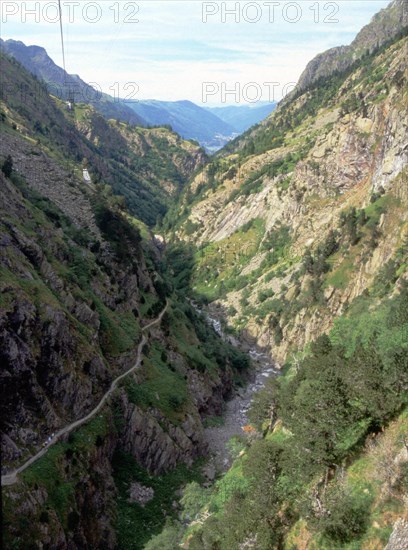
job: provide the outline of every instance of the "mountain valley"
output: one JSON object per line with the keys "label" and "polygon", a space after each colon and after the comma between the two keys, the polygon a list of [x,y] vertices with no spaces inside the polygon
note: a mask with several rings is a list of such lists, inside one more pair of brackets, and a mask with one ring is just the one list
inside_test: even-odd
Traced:
{"label": "mountain valley", "polygon": [[[192,140],[199,143],[207,152],[212,153],[220,149],[232,139],[266,117],[275,108],[275,103],[263,105],[210,108],[201,107],[190,101],[172,101],[144,100],[131,97],[128,100],[110,96],[101,92],[97,83],[93,87],[85,82],[77,75],[69,75],[49,57],[45,49],[38,46],[27,46],[20,41],[0,39],[0,50],[14,58],[30,72],[45,83],[49,92],[61,100],[89,105],[106,118],[113,119],[135,126],[154,127],[169,127],[186,140]],[[9,87],[11,94],[15,88]]]}
{"label": "mountain valley", "polygon": [[[206,110],[189,102],[140,102],[133,104],[74,101],[56,92],[64,76],[43,50],[13,41],[1,42],[0,143],[0,270],[2,545],[6,549],[235,550],[406,550],[408,537],[408,13],[404,0],[393,0],[347,45],[324,52],[308,63],[295,89],[278,104],[244,108],[233,106]],[[213,147],[215,134],[229,138]]]}

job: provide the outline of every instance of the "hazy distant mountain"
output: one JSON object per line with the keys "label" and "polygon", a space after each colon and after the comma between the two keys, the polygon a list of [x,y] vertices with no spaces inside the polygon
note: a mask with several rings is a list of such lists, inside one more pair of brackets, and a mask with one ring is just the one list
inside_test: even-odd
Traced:
{"label": "hazy distant mountain", "polygon": [[0,49],[20,62],[26,69],[46,83],[50,93],[62,99],[90,104],[107,118],[112,118],[142,126],[155,126],[168,125],[185,139],[191,139],[196,141],[210,152],[215,152],[235,137],[270,114],[276,105],[269,104],[256,107],[248,106],[236,106],[216,108],[203,108],[187,100],[175,101],[144,100],[140,101],[119,102],[109,95],[98,92],[78,76],[68,74],[51,59],[44,48],[35,45],[27,46],[21,41],[0,39]]}
{"label": "hazy distant mountain", "polygon": [[276,102],[251,105],[242,105],[219,107],[205,108],[210,112],[214,114],[222,120],[234,127],[235,131],[238,133],[242,133],[252,126],[264,119],[276,108]]}
{"label": "hazy distant mountain", "polygon": [[180,101],[171,101],[144,100],[140,101],[127,103],[131,108],[150,125],[160,125],[165,124],[169,125],[184,138],[196,140],[209,151],[214,151],[220,148],[239,133],[235,127],[208,110],[186,100]]}
{"label": "hazy distant mountain", "polygon": [[270,103],[259,105],[242,105],[211,108],[207,107],[201,107],[189,101],[173,101],[144,100],[137,102],[133,102],[128,104],[133,110],[149,124],[153,125],[166,124],[171,125],[173,129],[183,137],[196,140],[210,151],[216,151],[226,144],[230,140],[267,117],[276,108],[276,103]]}
{"label": "hazy distant mountain", "polygon": [[62,68],[55,64],[53,60],[49,57],[45,49],[36,45],[30,46],[26,46],[22,41],[9,40],[5,41],[0,38],[0,50],[13,57],[18,61],[30,72],[47,83],[50,92],[60,98],[68,100],[73,97],[76,102],[83,102],[91,105],[107,118],[113,118],[136,125],[146,125],[144,120],[122,102],[115,101],[115,99],[109,95],[100,93],[91,86],[85,82],[77,75],[70,75]]}

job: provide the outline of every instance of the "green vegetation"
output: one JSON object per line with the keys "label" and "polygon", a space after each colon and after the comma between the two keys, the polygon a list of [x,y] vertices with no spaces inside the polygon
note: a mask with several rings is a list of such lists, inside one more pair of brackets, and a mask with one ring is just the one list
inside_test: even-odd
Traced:
{"label": "green vegetation", "polygon": [[1,170],[5,177],[9,178],[11,176],[13,169],[13,161],[11,156],[9,154],[3,162],[1,168]]}
{"label": "green vegetation", "polygon": [[202,295],[211,301],[218,297],[224,296],[226,292],[244,287],[247,283],[246,277],[241,274],[242,270],[256,253],[264,235],[264,221],[260,219],[253,219],[227,238],[200,248],[194,255],[195,264],[191,279],[191,284],[197,293]]}
{"label": "green vegetation", "polygon": [[[371,466],[358,460],[367,435],[377,433],[407,405],[408,371],[407,351],[408,309],[408,289],[405,284],[400,294],[379,304],[375,298],[368,297],[357,300],[348,315],[338,319],[329,337],[323,335],[313,343],[308,354],[295,364],[288,366],[283,376],[270,382],[254,403],[251,416],[260,428],[263,418],[269,417],[271,404],[282,420],[266,438],[257,440],[247,447],[245,454],[236,460],[232,469],[216,484],[207,497],[197,491],[197,506],[192,518],[206,517],[205,521],[194,522],[184,533],[191,549],[234,549],[256,534],[257,548],[266,549],[282,547],[288,535],[295,537],[306,528],[316,540],[318,548],[364,548],[364,542],[372,535],[371,519],[390,510],[401,511],[403,506],[401,489],[405,475],[402,467],[394,466],[392,497],[381,497],[381,486],[394,459],[385,458],[390,449],[388,444],[373,450],[388,462],[380,473],[364,474],[384,463],[374,459]],[[393,446],[402,446],[402,423],[406,423],[406,413],[402,413],[398,434],[393,435]],[[345,478],[344,464],[352,464]],[[181,526],[173,524],[171,528],[181,530]]]}
{"label": "green vegetation", "polygon": [[291,238],[289,226],[278,224],[266,234],[262,242],[261,250],[267,251],[267,254],[261,265],[261,269],[264,270],[275,265],[288,254],[291,243]]}
{"label": "green vegetation", "polygon": [[123,353],[130,350],[135,349],[141,333],[139,322],[132,313],[119,313],[113,312],[93,293],[89,292],[94,310],[98,313],[100,322],[100,331],[99,340],[101,348],[107,356],[118,356]]}
{"label": "green vegetation", "polygon": [[162,412],[164,416],[174,423],[184,420],[185,416],[185,409],[189,402],[186,382],[184,378],[180,373],[176,372],[174,367],[163,359],[164,349],[156,343],[150,350],[147,357],[144,357],[144,367],[145,379],[137,383],[130,377],[125,383],[126,390],[130,401],[142,408],[147,409],[151,407],[155,407]]}
{"label": "green vegetation", "polygon": [[[132,256],[132,250],[140,248],[141,238],[140,233],[137,228],[129,223],[121,212],[116,212],[103,201],[98,200],[95,204],[94,209],[96,221],[103,235],[112,245],[116,255],[119,261],[128,261]],[[133,261],[137,261],[136,257]]]}
{"label": "green vegetation", "polygon": [[[175,264],[176,281],[183,281],[184,285],[188,283],[194,290],[202,301],[212,301],[218,298],[225,297],[226,293],[236,290],[240,290],[255,282],[266,272],[287,258],[291,242],[290,230],[288,226],[278,225],[266,234],[264,233],[264,220],[255,218],[227,238],[201,247],[196,251],[191,246],[188,255],[189,260],[181,256],[182,247],[178,244],[173,247],[169,247],[169,257]],[[266,252],[260,266],[244,275],[242,271],[258,252]],[[189,247],[184,245],[184,251]]]}
{"label": "green vegetation", "polygon": [[[173,506],[176,491],[191,481],[201,482],[202,480],[199,470],[202,463],[198,461],[192,469],[182,464],[174,470],[166,474],[156,476],[150,475],[138,465],[131,455],[118,451],[113,458],[113,474],[119,493],[116,530],[118,535],[118,549],[123,550],[142,550],[152,536],[159,533],[167,520],[177,517],[177,510]],[[137,503],[129,502],[129,490],[131,482],[139,482],[144,486],[152,488],[154,492],[154,498],[142,506]]]}
{"label": "green vegetation", "polygon": [[213,417],[208,417],[204,419],[203,423],[204,427],[208,428],[215,427],[219,427],[224,425],[225,419],[223,416],[211,416]]}
{"label": "green vegetation", "polygon": [[323,244],[317,247],[316,253],[313,256],[310,249],[307,250],[303,259],[303,264],[306,271],[310,274],[317,277],[328,271],[330,267],[326,260],[336,252],[339,246],[338,241],[338,235],[335,231],[331,231]]}
{"label": "green vegetation", "polygon": [[327,276],[326,281],[327,285],[342,289],[346,288],[350,280],[354,265],[351,258],[345,257],[339,266],[331,273]]}
{"label": "green vegetation", "polygon": [[222,340],[208,324],[203,315],[199,314],[193,307],[187,304],[178,304],[177,308],[170,312],[168,320],[163,321],[170,326],[171,343],[188,361],[190,367],[201,372],[208,372],[217,377],[221,371],[225,370],[228,364],[233,368],[236,380],[239,384],[245,377],[245,372],[249,366],[249,360],[246,354],[242,353],[230,344]]}

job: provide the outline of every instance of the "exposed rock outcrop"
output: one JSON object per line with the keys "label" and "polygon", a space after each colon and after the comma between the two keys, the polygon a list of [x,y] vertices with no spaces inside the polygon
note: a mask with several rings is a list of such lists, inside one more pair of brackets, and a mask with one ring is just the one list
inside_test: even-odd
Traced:
{"label": "exposed rock outcrop", "polygon": [[[203,267],[222,273],[230,271],[251,282],[229,292],[218,302],[232,325],[238,325],[245,339],[254,338],[260,346],[270,349],[277,360],[283,363],[290,352],[301,349],[318,335],[330,329],[335,318],[343,313],[355,298],[362,295],[406,241],[407,205],[408,128],[406,88],[408,40],[402,37],[373,57],[367,65],[358,66],[337,82],[338,90],[325,102],[318,102],[318,108],[295,129],[287,121],[300,114],[309,102],[317,101],[311,92],[307,92],[282,104],[268,120],[237,142],[237,151],[226,154],[216,176],[217,185],[209,186],[206,172],[199,173],[192,184],[192,193],[207,185],[197,200],[190,200],[188,221],[176,228],[177,237],[202,245]],[[367,209],[374,199],[385,193],[387,206],[376,222],[375,236],[369,244],[337,255],[328,269],[338,274],[338,280],[330,278],[323,284],[321,304],[298,306],[296,313],[282,323],[280,339],[276,339],[273,316],[263,314],[260,295],[271,296],[284,303],[294,304],[308,293],[315,277],[302,271],[302,258],[308,248],[315,250],[324,242],[332,229],[342,233],[340,214],[352,208]],[[268,270],[261,267],[267,257],[263,243],[280,227],[287,227],[290,235],[290,247],[283,258]],[[362,33],[373,37],[382,21],[393,26],[388,36],[395,36],[401,22],[394,18],[403,8],[403,2],[395,2]],[[262,221],[264,230],[255,253],[253,240],[247,243],[245,235],[238,236],[238,231],[254,220]],[[281,143],[268,149],[267,136],[279,132],[278,124],[287,124]],[[261,139],[263,148],[259,154],[242,154],[243,146]],[[300,157],[281,175],[282,163]],[[325,73],[325,63],[321,58],[313,62]],[[222,261],[225,265],[217,265],[216,254],[224,253]],[[243,158],[234,172],[238,150]],[[197,271],[196,275],[201,287],[206,283]],[[274,242],[270,239],[267,251],[274,252]],[[249,183],[254,187],[250,192],[242,192]],[[262,272],[257,279],[253,279],[252,273]],[[213,277],[210,287],[212,294],[215,281]],[[384,41],[384,36],[379,32],[379,42]],[[373,78],[377,84],[374,89],[371,83]],[[247,309],[260,312],[248,314]],[[327,54],[336,58],[335,51]],[[206,243],[217,243],[209,248]]]}
{"label": "exposed rock outcrop", "polygon": [[347,46],[336,47],[320,54],[310,61],[301,75],[294,91],[289,95],[288,100],[297,93],[304,91],[309,86],[315,83],[320,79],[323,79],[336,72],[342,72],[348,68],[365,54],[371,53],[389,41],[396,35],[408,26],[408,12],[405,0],[393,0],[387,8],[383,9],[373,17],[372,21],[361,30],[351,44]]}
{"label": "exposed rock outcrop", "polygon": [[178,464],[183,462],[191,466],[194,459],[204,454],[206,450],[200,419],[189,415],[180,426],[174,426],[161,414],[156,410],[144,411],[134,405],[130,404],[123,394],[122,403],[126,425],[122,439],[122,448],[136,458],[137,462],[154,474],[158,475],[172,469]]}
{"label": "exposed rock outcrop", "polygon": [[394,525],[393,531],[387,544],[384,550],[404,550],[407,548],[408,536],[408,521],[403,518],[398,519]]}

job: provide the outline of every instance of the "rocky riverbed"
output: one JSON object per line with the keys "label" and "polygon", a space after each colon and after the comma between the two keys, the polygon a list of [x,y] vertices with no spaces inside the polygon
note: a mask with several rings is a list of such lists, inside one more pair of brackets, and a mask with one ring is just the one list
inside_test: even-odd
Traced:
{"label": "rocky riverbed", "polygon": [[225,472],[231,466],[232,460],[227,444],[231,437],[244,434],[243,427],[249,424],[247,413],[251,405],[254,394],[263,388],[268,378],[277,374],[278,370],[271,360],[271,358],[265,353],[252,349],[249,353],[255,366],[255,373],[254,380],[245,387],[239,390],[231,400],[227,402],[222,421],[219,426],[207,427],[205,430],[205,437],[211,454],[211,458],[206,467],[205,472],[210,479],[218,473]]}
{"label": "rocky riverbed", "polygon": [[255,345],[250,347],[246,344],[244,350],[240,342],[232,336],[225,334],[220,320],[210,312],[203,311],[196,304],[192,303],[197,312],[205,316],[207,321],[221,337],[237,347],[248,353],[251,358],[254,369],[253,380],[244,388],[239,389],[232,398],[227,402],[223,416],[218,425],[205,428],[204,434],[210,453],[210,458],[205,467],[204,472],[209,481],[213,481],[217,474],[227,471],[231,465],[233,459],[227,445],[232,437],[244,434],[243,427],[249,424],[247,413],[251,405],[254,395],[263,388],[267,380],[279,372],[279,366],[275,364],[270,356]]}

